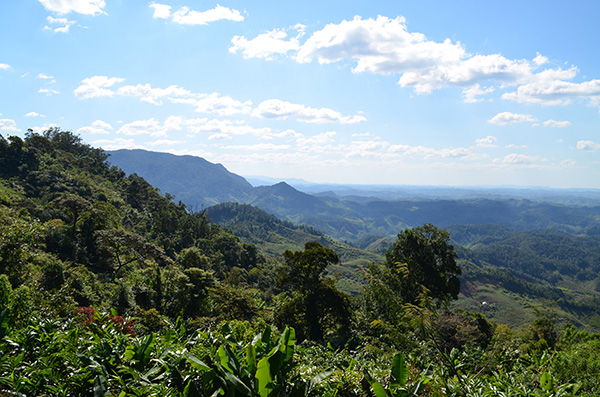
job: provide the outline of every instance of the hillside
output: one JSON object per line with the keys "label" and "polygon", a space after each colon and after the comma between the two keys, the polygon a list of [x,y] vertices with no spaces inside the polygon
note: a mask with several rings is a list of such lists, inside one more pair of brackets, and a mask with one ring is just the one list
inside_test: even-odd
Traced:
{"label": "hillside", "polygon": [[[211,183],[205,183],[200,175],[207,171],[206,180],[210,180],[215,170],[224,171],[223,166],[211,165],[205,170],[207,161],[189,156],[178,156],[166,155],[165,169],[159,172],[150,171],[161,165],[161,154],[143,151],[122,151],[110,161],[151,180],[163,191],[171,194],[192,208],[209,203],[213,204],[230,201],[252,205],[277,216],[281,219],[310,226],[334,238],[356,243],[362,239],[376,237],[393,237],[402,229],[429,223],[444,227],[451,225],[484,225],[492,223],[524,230],[548,228],[564,231],[568,233],[594,235],[600,234],[600,209],[593,193],[588,192],[585,201],[596,205],[574,205],[560,204],[555,201],[576,202],[569,193],[541,191],[538,196],[529,191],[528,197],[549,197],[554,199],[535,201],[527,199],[502,197],[499,191],[493,190],[495,198],[474,197],[458,199],[404,199],[398,194],[388,201],[376,197],[355,195],[340,196],[333,192],[314,195],[304,193],[283,182],[270,186],[251,187],[242,177],[226,172],[226,177],[214,178]],[[404,192],[407,197],[414,197],[415,193],[410,189]],[[203,165],[199,168],[193,168],[198,160]],[[129,160],[129,156],[135,157],[136,161]],[[474,192],[470,191],[467,196],[474,196]],[[161,174],[162,178],[156,178],[155,174]],[[361,190],[351,190],[355,194]]]}
{"label": "hillside", "polygon": [[226,170],[221,164],[214,164],[195,156],[178,156],[166,153],[122,149],[124,150],[109,151],[109,162],[116,165],[128,174],[136,173],[144,178],[152,185],[160,188],[162,192],[176,195],[176,200],[184,203],[190,208],[197,211],[218,203],[230,201],[243,201],[249,196],[253,187],[243,178]]}
{"label": "hillside", "polygon": [[339,255],[341,264],[330,266],[329,273],[338,275],[337,286],[342,290],[356,295],[361,291],[365,280],[360,276],[359,267],[367,265],[371,262],[381,262],[384,256],[373,251],[360,249],[335,240],[313,228],[284,221],[258,208],[248,204],[224,203],[207,208],[206,214],[211,221],[229,229],[244,242],[256,245],[265,255],[275,258],[281,257],[284,251],[288,250],[295,251],[300,250],[308,241],[316,241],[324,246],[333,250]]}
{"label": "hillside", "polygon": [[[462,276],[461,299],[454,302],[459,283],[445,284],[459,275],[448,233],[432,225],[405,231],[385,258],[339,242],[310,227],[285,222],[251,205],[227,203],[197,213],[165,196],[141,177],[108,165],[104,151],[88,146],[71,133],[52,128],[42,134],[30,133],[25,137],[0,138],[0,392],[23,395],[270,395],[269,384],[298,395],[384,395],[404,373],[413,393],[464,395],[464,387],[491,396],[500,389],[508,394],[575,395],[579,389],[592,396],[597,390],[597,351],[600,335],[572,327],[598,329],[598,236],[575,235],[555,230],[527,231],[496,225],[459,225],[454,227]],[[380,253],[387,240],[369,237],[360,243]],[[304,197],[283,184],[272,189],[281,197]],[[488,320],[489,317],[522,328],[516,331]],[[212,223],[209,216],[237,232]],[[581,368],[573,376],[572,365]],[[442,257],[443,268],[436,267]]]}

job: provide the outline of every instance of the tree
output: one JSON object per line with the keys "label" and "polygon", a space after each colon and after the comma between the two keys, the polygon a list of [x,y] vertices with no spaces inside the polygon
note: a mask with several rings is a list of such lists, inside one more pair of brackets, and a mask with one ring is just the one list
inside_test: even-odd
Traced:
{"label": "tree", "polygon": [[450,241],[449,233],[438,228],[431,224],[426,224],[420,227],[405,230],[398,234],[398,239],[394,244],[392,249],[386,253],[386,267],[399,278],[400,294],[404,302],[413,304],[418,303],[424,292],[439,304],[447,302],[452,299],[457,299],[460,288],[459,276],[461,271],[455,260],[457,255]]}
{"label": "tree", "polygon": [[289,325],[295,327],[299,340],[309,338],[313,340],[322,340],[326,332],[343,337],[349,327],[351,316],[350,301],[348,296],[338,290],[335,286],[333,279],[325,277],[327,265],[339,263],[338,255],[332,250],[316,242],[307,242],[304,251],[292,252],[288,250],[283,253],[285,264],[277,280],[278,286],[291,292],[292,297],[281,306],[276,314],[276,320],[281,325]]}

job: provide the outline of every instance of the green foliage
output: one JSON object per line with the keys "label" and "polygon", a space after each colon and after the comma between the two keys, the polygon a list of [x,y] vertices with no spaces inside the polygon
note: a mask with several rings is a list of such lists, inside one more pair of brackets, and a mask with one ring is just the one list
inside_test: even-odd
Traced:
{"label": "green foliage", "polygon": [[393,247],[386,255],[386,266],[392,270],[392,274],[397,278],[400,288],[399,292],[405,302],[415,304],[419,299],[423,292],[440,303],[444,303],[452,299],[457,299],[460,288],[459,276],[461,272],[455,260],[457,255],[450,243],[449,233],[442,230],[430,224],[412,229],[406,229],[398,234],[398,240],[394,243]]}
{"label": "green foliage", "polygon": [[286,251],[283,255],[285,263],[277,280],[279,286],[291,292],[290,298],[279,307],[276,313],[276,320],[278,324],[289,324],[294,326],[298,332],[299,339],[322,340],[328,332],[330,339],[346,338],[351,319],[350,302],[348,297],[337,289],[331,279],[325,278],[327,266],[338,262],[338,257],[332,250],[324,247],[316,242],[307,242],[304,251]]}
{"label": "green foliage", "polygon": [[[258,223],[241,221],[246,234],[268,237],[277,248],[290,247],[280,258],[266,257],[258,247],[209,222],[205,213],[191,213],[185,205],[175,203],[137,175],[129,175],[106,163],[106,154],[85,144],[74,134],[54,128],[38,135],[29,130],[25,138],[0,139],[0,390],[18,395],[121,396],[291,396],[518,395],[549,396],[598,394],[598,334],[578,330],[541,316],[519,332],[491,322],[483,315],[459,310],[435,312],[458,293],[458,268],[448,234],[431,225],[402,231],[383,264],[360,262],[357,252],[311,229],[280,222],[250,207],[223,206]],[[556,233],[522,233],[518,251],[498,243],[486,259],[501,256],[545,262],[530,267],[555,272],[573,266],[570,256],[582,267],[569,279],[583,282],[578,299],[572,299],[558,280],[556,285],[542,285],[529,273],[492,272],[480,260],[487,246],[508,240],[504,230],[496,230],[487,240],[464,229],[459,237],[475,244],[461,251],[466,270],[466,294],[474,291],[473,283],[489,278],[512,293],[520,288],[531,296],[566,300],[557,304],[594,316],[594,249],[583,249],[591,240],[572,239]],[[337,289],[332,273],[339,271],[357,292],[360,276],[351,273],[362,265],[368,285],[355,301]],[[306,197],[283,183],[267,191],[291,198],[317,214],[324,207],[317,199],[302,203]],[[361,234],[359,225],[340,222],[342,233]],[[299,235],[317,237],[295,252]],[[378,205],[365,204],[355,210],[374,211]],[[548,255],[529,255],[549,247]],[[391,216],[389,225],[403,223]],[[278,232],[269,235],[268,222]]]}

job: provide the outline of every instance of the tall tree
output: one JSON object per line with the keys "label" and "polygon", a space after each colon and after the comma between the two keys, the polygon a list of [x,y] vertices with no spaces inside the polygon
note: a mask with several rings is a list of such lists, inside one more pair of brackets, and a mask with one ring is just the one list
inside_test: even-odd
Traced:
{"label": "tall tree", "polygon": [[414,303],[418,302],[424,292],[439,304],[447,302],[452,299],[457,299],[460,288],[460,282],[458,277],[462,272],[456,261],[457,254],[450,242],[449,233],[431,224],[426,224],[422,226],[405,230],[398,234],[398,238],[391,250],[386,253],[386,267],[398,277],[400,289],[399,293],[405,303]]}
{"label": "tall tree", "polygon": [[292,252],[288,250],[283,253],[285,264],[278,278],[278,286],[291,292],[291,298],[279,308],[276,314],[277,322],[281,325],[290,325],[295,328],[299,339],[309,338],[313,340],[322,340],[326,332],[342,338],[350,325],[351,314],[349,297],[336,288],[333,279],[325,277],[327,265],[339,263],[338,255],[332,250],[316,242],[307,242],[304,251]]}

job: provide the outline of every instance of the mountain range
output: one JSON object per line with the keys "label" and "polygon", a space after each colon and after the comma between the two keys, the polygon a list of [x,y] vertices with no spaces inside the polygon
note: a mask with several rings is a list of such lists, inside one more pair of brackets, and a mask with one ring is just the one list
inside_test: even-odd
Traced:
{"label": "mountain range", "polygon": [[298,181],[280,182],[252,179],[254,186],[242,177],[228,171],[223,165],[211,163],[201,158],[135,150],[110,151],[109,161],[129,173],[137,173],[174,200],[181,200],[192,212],[202,210],[214,222],[230,229],[243,241],[257,245],[263,253],[276,259],[286,249],[299,250],[306,241],[317,241],[337,252],[341,260],[340,265],[328,270],[337,275],[338,287],[357,295],[361,288],[360,268],[372,262],[381,262],[384,253],[390,248],[396,234],[404,228],[430,223],[449,231],[462,269],[460,298],[455,305],[466,310],[485,313],[489,318],[518,327],[528,323],[541,313],[585,327],[600,328],[600,196],[597,191],[559,190],[555,189],[418,187],[317,185]]}
{"label": "mountain range", "polygon": [[[111,151],[109,161],[129,173],[136,173],[164,192],[174,196],[193,210],[202,210],[219,203],[230,202],[253,205],[284,220],[313,227],[337,239],[355,243],[374,237],[393,237],[402,229],[429,223],[442,227],[458,224],[480,225],[497,224],[524,230],[551,228],[570,233],[592,235],[599,234],[600,195],[595,190],[585,191],[538,190],[537,197],[532,189],[519,190],[526,198],[508,196],[512,190],[482,189],[478,197],[475,191],[456,188],[439,188],[439,197],[434,196],[434,188],[396,187],[385,187],[327,186],[338,190],[320,191],[312,184],[313,194],[303,192],[284,182],[254,187],[242,177],[228,171],[223,165],[211,163],[199,157],[183,156],[140,150]],[[578,194],[587,205],[572,205]]]}

